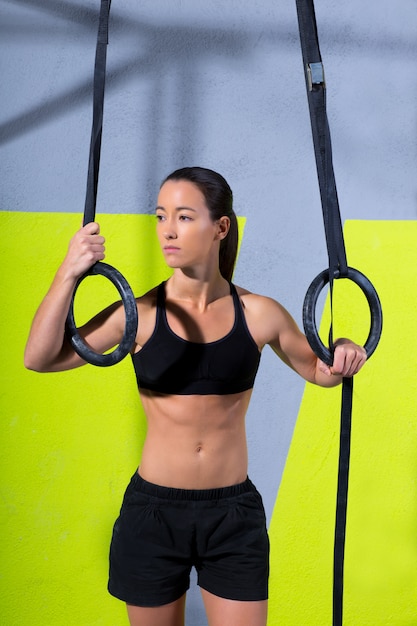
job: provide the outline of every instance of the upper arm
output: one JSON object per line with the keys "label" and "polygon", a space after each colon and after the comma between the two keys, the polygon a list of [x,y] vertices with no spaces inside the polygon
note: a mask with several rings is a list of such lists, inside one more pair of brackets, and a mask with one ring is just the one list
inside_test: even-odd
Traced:
{"label": "upper arm", "polygon": [[[95,352],[102,354],[119,344],[123,336],[125,321],[125,315],[123,306],[121,302],[116,302],[99,313],[85,324],[78,328],[78,334],[83,339],[87,346]],[[62,371],[82,366],[87,363],[74,350],[67,336],[65,336],[61,352],[49,371]]]}
{"label": "upper arm", "polygon": [[272,338],[268,343],[281,359],[307,381],[312,382],[316,382],[316,374],[317,358],[310,346],[305,336],[300,330],[290,314],[286,312],[283,316],[283,322],[280,330],[278,336]]}
{"label": "upper arm", "polygon": [[116,302],[99,313],[83,326],[79,330],[79,334],[90,347],[95,351],[99,353],[103,353],[108,350],[119,344],[123,336],[125,324],[125,312],[122,302]]}
{"label": "upper arm", "polygon": [[[97,353],[102,354],[118,345],[122,339],[125,327],[125,310],[121,301],[114,303],[96,315],[84,325],[78,329],[79,334],[88,346]],[[156,288],[136,299],[139,321],[136,338],[131,350],[132,353],[136,351],[137,346],[142,346],[150,337],[154,329],[156,312]],[[79,367],[86,363],[73,349],[69,341],[65,339],[59,362],[50,371],[59,371]]]}
{"label": "upper arm", "polygon": [[295,321],[286,309],[280,304],[271,298],[249,294],[244,300],[246,304],[245,308],[249,327],[253,336],[260,348],[268,344],[281,359],[285,363],[305,379],[311,382],[315,382],[315,376],[317,360],[305,336],[298,327]]}

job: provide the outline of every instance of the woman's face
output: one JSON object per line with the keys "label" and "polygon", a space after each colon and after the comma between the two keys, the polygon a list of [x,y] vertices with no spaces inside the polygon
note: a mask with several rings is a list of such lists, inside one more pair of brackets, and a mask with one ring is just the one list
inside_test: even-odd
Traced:
{"label": "woman's face", "polygon": [[169,267],[176,268],[193,268],[206,265],[214,260],[218,262],[219,242],[224,236],[224,222],[226,218],[213,222],[203,194],[197,186],[186,180],[169,180],[163,184],[159,192],[156,210],[157,222],[157,235],[166,261]]}

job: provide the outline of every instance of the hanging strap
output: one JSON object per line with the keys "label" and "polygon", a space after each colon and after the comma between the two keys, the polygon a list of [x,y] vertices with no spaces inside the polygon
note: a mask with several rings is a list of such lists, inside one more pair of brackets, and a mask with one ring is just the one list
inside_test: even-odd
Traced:
{"label": "hanging strap", "polygon": [[[326,88],[324,70],[320,52],[316,20],[313,0],[296,0],[300,37],[306,82],[307,93],[322,207],[325,232],[329,262],[329,278],[331,313],[331,322],[329,336],[330,349],[333,353],[333,315],[332,311],[333,297],[333,281],[335,277],[348,277],[348,270],[339,205],[333,166],[330,132],[326,110]],[[343,618],[343,594],[344,560],[350,450],[352,397],[353,393],[353,378],[343,378],[342,394],[341,425],[334,547],[333,594],[333,626],[342,626]]]}
{"label": "hanging strap", "polygon": [[[97,366],[111,366],[117,363],[127,356],[135,342],[138,323],[138,316],[136,300],[132,289],[120,272],[113,267],[103,262],[97,262],[77,281],[67,316],[66,331],[70,339],[73,349],[86,361]],[[74,301],[77,290],[80,284],[86,277],[92,275],[102,275],[112,282],[120,294],[125,312],[125,327],[122,339],[119,345],[111,352],[104,354],[97,353],[88,346],[79,334],[74,317]],[[83,226],[95,220],[98,181],[100,160],[103,117],[106,67],[110,8],[111,0],[101,0],[94,72],[93,103],[93,113],[85,203],[83,221]]]}
{"label": "hanging strap", "polygon": [[94,221],[95,217],[97,193],[100,160],[103,118],[105,84],[107,49],[108,41],[109,19],[111,0],[101,0],[100,12],[96,50],[94,74],[93,101],[93,115],[88,170],[86,196],[85,201],[83,225]]}
{"label": "hanging strap", "polygon": [[[329,365],[333,363],[333,280],[341,278],[346,278],[356,283],[367,298],[371,315],[371,328],[364,346],[368,358],[373,354],[381,337],[382,327],[382,307],[377,293],[371,282],[359,271],[348,266],[347,261],[335,179],[333,167],[331,141],[326,109],[326,88],[324,70],[319,47],[318,34],[313,0],[296,0],[301,45],[315,154],[329,263],[329,268],[315,278],[308,289],[303,306],[303,321],[307,339],[318,357]],[[343,616],[344,555],[345,547],[350,451],[353,389],[353,378],[344,378],[342,386],[342,401],[340,422],[340,438],[334,549],[333,584],[333,626],[342,626]],[[319,293],[327,282],[329,282],[331,319],[329,334],[329,344],[330,350],[325,347],[318,334],[315,321],[315,307]]]}
{"label": "hanging strap", "polygon": [[330,269],[339,270],[342,277],[347,275],[347,262],[334,172],[332,158],[331,138],[326,109],[326,89],[324,69],[320,52],[314,6],[313,0],[296,0],[298,14],[300,37],[304,66],[310,115],[322,206],[326,239],[330,265]]}

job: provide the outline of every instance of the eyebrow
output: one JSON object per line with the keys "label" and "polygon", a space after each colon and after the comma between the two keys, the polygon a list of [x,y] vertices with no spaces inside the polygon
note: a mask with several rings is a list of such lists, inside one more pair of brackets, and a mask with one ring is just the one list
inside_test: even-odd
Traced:
{"label": "eyebrow", "polygon": [[[184,206],[180,206],[175,208],[176,211],[179,212],[184,210],[189,211],[196,213],[197,212],[196,209],[190,207]],[[156,206],[155,211],[160,210],[166,212],[166,209],[162,206]]]}

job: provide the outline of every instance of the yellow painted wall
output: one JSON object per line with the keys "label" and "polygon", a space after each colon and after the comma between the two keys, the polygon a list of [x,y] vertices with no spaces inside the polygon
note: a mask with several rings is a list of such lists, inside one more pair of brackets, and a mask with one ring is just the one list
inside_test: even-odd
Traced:
{"label": "yellow painted wall", "polygon": [[[23,368],[23,351],[34,310],[45,293],[64,254],[70,237],[80,225],[80,214],[0,213],[2,238],[1,259],[2,274],[1,329],[2,370],[1,401],[1,479],[2,509],[0,517],[1,555],[0,623],[6,626],[91,626],[118,626],[127,622],[124,605],[106,592],[108,551],[113,522],[117,515],[124,489],[138,464],[145,426],[129,358],[109,369],[89,366],[69,372],[42,375]],[[154,217],[141,215],[101,215],[100,222],[103,234],[107,235],[106,261],[123,273],[136,293],[142,292],[168,275],[154,235]],[[95,312],[119,297],[110,282],[100,276],[87,278],[80,287],[75,306],[77,322],[82,320],[86,311]]]}
{"label": "yellow painted wall", "polygon": [[[80,224],[79,214],[0,213],[2,285],[1,320],[2,381],[1,386],[1,514],[0,623],[9,626],[117,626],[127,623],[123,604],[107,595],[107,555],[111,531],[125,485],[138,464],[145,428],[129,359],[111,368],[86,367],[76,371],[46,375],[25,371],[21,360],[33,310],[42,297],[63,254],[67,240]],[[346,234],[349,262],[369,276],[379,292],[384,310],[384,331],[381,343],[368,368],[355,381],[351,477],[347,532],[345,608],[346,626],[415,626],[417,622],[417,496],[416,484],[417,450],[415,355],[417,339],[415,329],[417,254],[417,222],[354,222],[347,223]],[[269,626],[325,626],[331,623],[331,588],[334,506],[336,483],[340,390],[326,391],[307,385],[271,524],[272,566]],[[107,261],[118,267],[138,294],[168,275],[153,234],[153,217],[139,215],[103,215],[100,219],[103,232],[108,234]],[[348,289],[341,289],[337,319],[342,321],[340,333],[365,337],[368,322],[366,306]],[[114,298],[113,287],[99,276],[84,281],[94,295],[94,303],[83,302],[87,295],[80,288],[79,307],[95,311]],[[355,304],[343,303],[345,297],[355,298]]]}
{"label": "yellow painted wall", "polygon": [[[349,264],[359,269],[372,280],[380,296],[384,313],[384,327],[381,342],[368,366],[355,380],[354,389],[351,464],[346,545],[344,626],[415,626],[417,622],[417,375],[416,359],[417,347],[416,319],[417,301],[417,221],[353,221],[346,224],[345,233]],[[333,543],[340,408],[340,389],[326,391],[307,384],[276,504],[270,530],[272,546],[271,606],[269,626],[322,626],[331,624]],[[369,313],[360,292],[347,281],[338,281],[336,317],[340,324],[336,334],[365,338],[369,327]]]}

